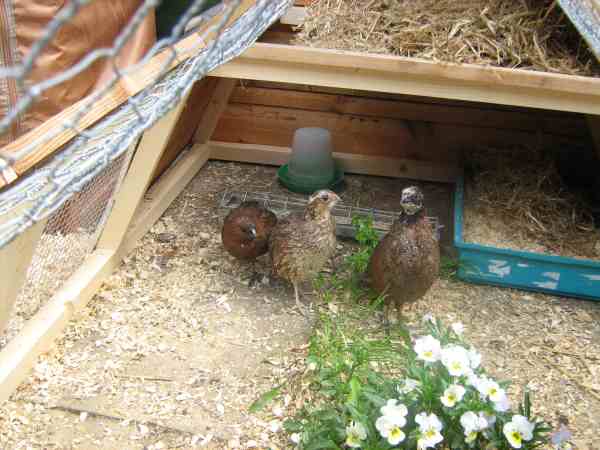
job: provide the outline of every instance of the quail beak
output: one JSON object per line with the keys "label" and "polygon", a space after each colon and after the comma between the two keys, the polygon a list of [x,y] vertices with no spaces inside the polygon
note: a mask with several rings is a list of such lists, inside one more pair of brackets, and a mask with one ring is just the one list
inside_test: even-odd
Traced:
{"label": "quail beak", "polygon": [[258,236],[257,235],[255,227],[250,227],[248,231],[251,237],[254,239]]}

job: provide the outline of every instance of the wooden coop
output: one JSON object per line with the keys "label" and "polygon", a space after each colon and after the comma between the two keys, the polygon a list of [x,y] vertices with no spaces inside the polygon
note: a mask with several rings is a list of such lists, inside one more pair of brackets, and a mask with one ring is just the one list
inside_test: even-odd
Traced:
{"label": "wooden coop", "polygon": [[[307,2],[298,1],[241,55],[217,67],[193,85],[184,99],[132,144],[132,157],[97,242],[82,264],[0,352],[0,399],[6,400],[26,376],[39,355],[49,349],[68,322],[87,304],[102,284],[209,159],[279,166],[288,161],[294,129],[309,126],[325,127],[332,132],[336,159],[346,173],[410,179],[454,185],[463,175],[463,148],[481,146],[498,147],[511,143],[527,146],[571,146],[592,141],[600,158],[600,78],[497,67],[429,61],[422,59],[293,45],[296,27],[305,19]],[[168,61],[168,52],[157,54],[138,70],[126,76],[80,120],[79,131],[91,126],[145,88],[166,62],[174,68],[198,51],[195,32],[178,41],[179,58]],[[46,223],[42,219],[0,250],[0,259],[5,267],[0,285],[0,325],[5,326]],[[66,129],[33,153],[3,169],[3,187],[10,187],[76,136],[75,129]],[[77,102],[2,149],[9,153],[45,134],[79,112]],[[600,30],[600,3],[590,0],[582,6]],[[228,27],[261,2],[245,0],[228,21]],[[77,217],[87,201],[74,196],[69,201],[68,214]],[[452,248],[454,222],[451,214],[443,244]],[[114,185],[109,183],[97,198],[109,199]],[[207,27],[221,17],[219,12],[202,27]],[[81,226],[91,226],[83,220],[72,219]]]}

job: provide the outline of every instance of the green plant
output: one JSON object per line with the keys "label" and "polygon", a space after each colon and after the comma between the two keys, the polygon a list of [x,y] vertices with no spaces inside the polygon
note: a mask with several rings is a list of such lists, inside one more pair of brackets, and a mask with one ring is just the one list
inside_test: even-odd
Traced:
{"label": "green plant", "polygon": [[457,273],[461,264],[458,259],[452,258],[442,255],[440,259],[440,269],[439,274],[440,278],[448,280],[457,280]]}
{"label": "green plant", "polygon": [[480,365],[481,356],[472,348],[466,345],[459,334],[437,321],[427,323],[427,334],[412,340],[400,329],[393,338],[368,339],[357,327],[322,316],[322,325],[311,341],[308,361],[314,369],[311,386],[320,400],[316,405],[308,405],[292,420],[285,422],[286,431],[297,434],[300,449],[336,448],[353,447],[368,450],[381,450],[393,448],[412,449],[484,449],[507,450],[514,448],[533,449],[548,443],[548,426],[532,416],[529,392],[514,414],[510,411],[504,383],[498,383],[488,377]]}

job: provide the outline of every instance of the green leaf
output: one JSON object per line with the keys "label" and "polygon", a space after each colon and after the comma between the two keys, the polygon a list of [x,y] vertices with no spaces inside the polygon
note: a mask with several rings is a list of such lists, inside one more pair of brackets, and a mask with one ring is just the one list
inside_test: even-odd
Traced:
{"label": "green leaf", "polygon": [[272,401],[280,395],[281,391],[280,386],[270,390],[263,394],[256,400],[251,404],[249,408],[249,412],[255,413],[263,409],[266,405]]}
{"label": "green leaf", "polygon": [[341,448],[330,438],[326,438],[319,436],[313,440],[308,443],[304,448],[307,450],[312,450],[325,449],[332,450]]}
{"label": "green leaf", "polygon": [[285,430],[289,433],[300,432],[303,430],[303,426],[301,422],[297,420],[289,419],[288,419],[284,421],[283,426]]}
{"label": "green leaf", "polygon": [[360,395],[361,389],[361,385],[359,380],[354,376],[353,376],[350,381],[349,386],[350,384],[350,394],[348,400],[349,404],[356,404],[358,401]]}

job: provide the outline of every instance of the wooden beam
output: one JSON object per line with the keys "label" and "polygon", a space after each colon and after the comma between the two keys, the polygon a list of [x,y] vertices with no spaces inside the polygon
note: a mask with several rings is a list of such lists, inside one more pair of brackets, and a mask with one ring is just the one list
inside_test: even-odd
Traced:
{"label": "wooden beam", "polygon": [[444,102],[429,103],[423,100],[401,96],[391,99],[387,99],[359,96],[347,92],[327,93],[302,90],[297,87],[288,87],[282,85],[275,87],[239,86],[235,88],[230,99],[230,104],[255,105],[324,112],[391,119],[411,120],[460,125],[465,125],[489,128],[521,130],[573,136],[587,136],[587,128],[584,117],[578,114],[549,112],[545,111],[520,109],[514,110],[499,110],[486,105]]}
{"label": "wooden beam", "polygon": [[[215,16],[209,20],[197,31],[183,39],[174,46],[177,51],[177,57],[168,64],[173,54],[171,49],[164,50],[157,54],[144,66],[124,77],[101,98],[95,102],[94,107],[80,118],[77,123],[77,130],[85,130],[129,99],[153,83],[162,73],[177,66],[207,46],[211,39],[215,38],[214,31],[199,40],[207,30],[221,21],[225,15],[223,10]],[[88,99],[84,98],[11,143],[0,149],[0,153],[12,154],[35,142],[58,129],[62,129],[64,124],[73,121],[79,114]],[[16,176],[20,176],[35,165],[53,153],[77,135],[72,129],[65,129],[32,152],[15,162],[13,166]],[[226,26],[228,27],[253,6],[257,0],[242,0],[229,19]],[[0,188],[6,185],[6,182],[15,177],[11,176],[6,180],[0,177]]]}
{"label": "wooden beam", "polygon": [[210,100],[210,96],[219,79],[212,77],[206,77],[197,81],[193,86],[184,110],[182,112],[165,150],[152,176],[153,181],[163,174],[166,170],[180,154],[191,142],[200,117]]}
{"label": "wooden beam", "polygon": [[[367,155],[362,155],[334,152],[333,156],[337,163],[348,173],[403,178],[453,183],[461,173],[460,167],[450,164],[438,164],[401,158],[386,158]],[[290,148],[252,144],[240,144],[210,141],[209,145],[211,150],[211,159],[244,162],[279,166],[287,163],[291,152]]]}
{"label": "wooden beam", "polygon": [[24,328],[0,353],[0,403],[6,400],[26,377],[40,355],[48,350],[76,313],[85,307],[104,281],[120,263],[122,257],[137,245],[139,239],[152,227],[154,223],[164,212],[173,199],[181,192],[210,156],[208,146],[200,146],[188,152],[158,180],[149,192],[149,198],[141,204],[123,241],[123,245],[117,251],[98,249],[91,254],[80,268],[33,318],[29,320]]}
{"label": "wooden beam", "polygon": [[237,58],[215,69],[210,75],[223,77],[304,84],[332,87],[473,101],[586,113],[600,115],[600,79],[596,78],[463,64],[444,63],[385,55],[378,55],[286,45],[256,43]]}
{"label": "wooden beam", "polygon": [[30,227],[17,237],[9,244],[0,249],[0,265],[3,269],[0,272],[0,334],[2,333],[10,319],[15,302],[19,294],[26,279],[27,272],[47,221],[46,218]]}
{"label": "wooden beam", "polygon": [[196,144],[184,153],[180,159],[151,187],[145,195],[144,201],[139,207],[133,220],[131,228],[124,239],[126,252],[130,251],[138,240],[143,236],[162,215],[173,201],[184,189],[209,159],[211,148],[205,144]]}
{"label": "wooden beam", "polygon": [[128,172],[119,190],[116,194],[114,206],[108,218],[98,242],[97,248],[117,250],[120,245],[138,205],[141,201],[152,180],[152,176],[159,161],[169,141],[179,117],[184,109],[191,89],[184,98],[162,118],[143,134],[138,145]]}
{"label": "wooden beam", "polygon": [[198,126],[194,134],[193,142],[199,144],[203,144],[207,142],[212,135],[220,117],[227,105],[234,88],[239,80],[236,79],[220,79],[213,91],[210,100],[199,121]]}
{"label": "wooden beam", "polygon": [[590,134],[592,138],[599,160],[600,158],[600,115],[593,116],[588,114],[587,119]]}

